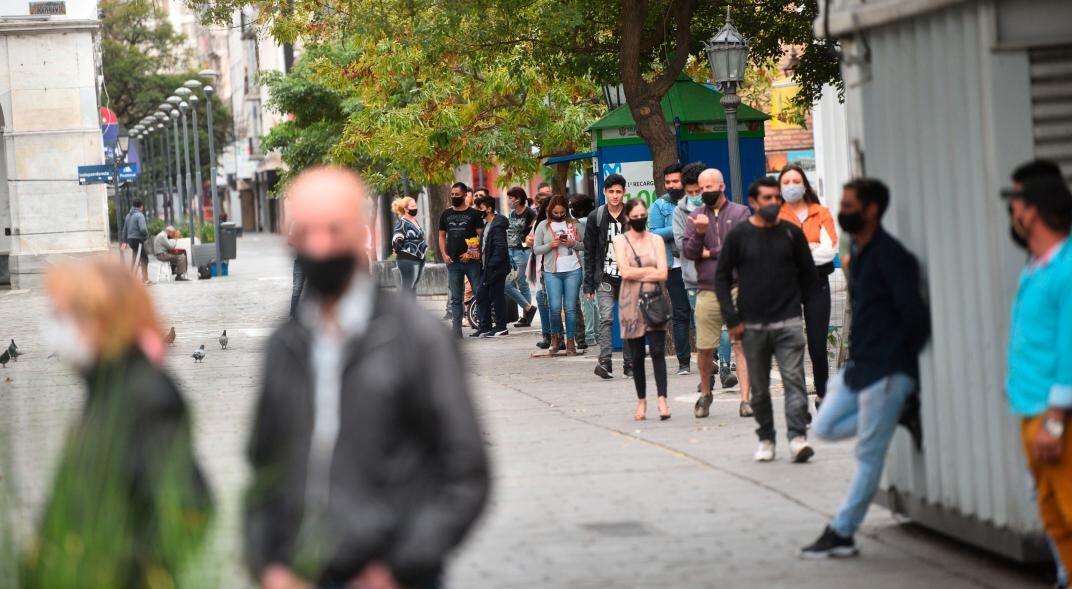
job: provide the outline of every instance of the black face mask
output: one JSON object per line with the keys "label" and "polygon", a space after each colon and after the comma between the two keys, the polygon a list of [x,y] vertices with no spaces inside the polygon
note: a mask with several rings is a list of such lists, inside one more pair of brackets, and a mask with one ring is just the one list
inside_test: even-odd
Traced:
{"label": "black face mask", "polygon": [[668,195],[675,203],[680,200],[680,199],[684,194],[684,190],[680,188],[674,188],[666,190]]}
{"label": "black face mask", "polygon": [[556,216],[552,216],[552,221],[557,222],[561,222],[565,220],[565,215],[558,215]]}
{"label": "black face mask", "polygon": [[778,218],[781,207],[778,203],[759,208],[757,211],[760,217],[767,223],[774,223]]}
{"label": "black face mask", "polygon": [[840,212],[838,215],[838,220],[839,224],[846,233],[853,234],[858,233],[864,226],[866,222],[861,212],[851,212],[853,213]]}
{"label": "black face mask", "polygon": [[719,201],[722,195],[722,191],[710,191],[702,193],[702,199],[705,205],[709,207],[714,207]]}
{"label": "black face mask", "polygon": [[353,254],[342,254],[337,256],[318,260],[313,260],[300,255],[297,258],[309,287],[322,296],[330,298],[336,298],[343,293],[350,282],[357,265],[357,260]]}
{"label": "black face mask", "polygon": [[457,197],[451,196],[451,200],[452,206],[458,207],[463,205],[464,201],[464,196],[461,196]]}
{"label": "black face mask", "polygon": [[1023,249],[1028,250],[1028,245],[1027,238],[1029,233],[1022,223],[1013,216],[1012,208],[1010,203],[1009,209],[1010,225],[1010,236],[1015,245]]}
{"label": "black face mask", "polygon": [[628,224],[634,231],[641,232],[645,231],[647,226],[647,217],[642,217],[640,218],[632,218],[628,220]]}
{"label": "black face mask", "polygon": [[418,213],[418,209],[414,209],[416,208],[412,209],[408,209],[407,211],[410,216],[414,216],[415,217]]}

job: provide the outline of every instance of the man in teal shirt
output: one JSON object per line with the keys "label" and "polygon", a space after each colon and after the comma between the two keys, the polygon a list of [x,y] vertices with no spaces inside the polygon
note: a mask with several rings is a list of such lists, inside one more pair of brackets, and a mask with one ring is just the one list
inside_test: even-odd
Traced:
{"label": "man in teal shirt", "polygon": [[1022,418],[1022,438],[1029,467],[1036,481],[1040,513],[1048,535],[1053,541],[1065,567],[1072,565],[1072,435],[1065,432],[1072,405],[1072,246],[1068,239],[1072,223],[1072,195],[1060,176],[1049,175],[1027,179],[1020,189],[1008,195],[1012,237],[1014,242],[1030,252],[1031,259],[1021,275],[1011,313],[1007,389],[1011,411]]}

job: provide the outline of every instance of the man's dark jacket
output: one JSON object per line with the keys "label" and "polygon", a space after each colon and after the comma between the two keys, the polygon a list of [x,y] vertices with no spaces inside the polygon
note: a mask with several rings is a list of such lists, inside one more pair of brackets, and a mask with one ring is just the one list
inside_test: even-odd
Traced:
{"label": "man's dark jacket", "polygon": [[[583,238],[585,255],[583,257],[585,266],[584,270],[583,293],[594,294],[603,279],[603,270],[608,247],[610,247],[610,243],[607,239],[610,215],[607,211],[607,205],[602,205],[588,215]],[[619,218],[624,222],[624,215],[620,213]]]}
{"label": "man's dark jacket", "polygon": [[245,502],[246,559],[257,579],[270,563],[285,563],[322,584],[344,585],[372,561],[384,562],[403,586],[437,575],[450,551],[459,544],[484,507],[489,487],[488,465],[481,433],[464,375],[464,365],[455,343],[431,315],[376,289],[371,317],[365,331],[348,342],[343,350],[339,426],[330,469],[328,502],[318,506],[322,528],[316,539],[321,560],[309,569],[299,559],[297,537],[302,526],[314,416],[314,376],[311,364],[312,331],[293,318],[275,333],[267,345],[265,372],[248,453],[255,479]]}
{"label": "man's dark jacket", "polygon": [[493,284],[499,280],[504,280],[511,270],[511,261],[507,238],[508,220],[502,215],[496,214],[486,226],[482,234],[482,281],[486,284]]}

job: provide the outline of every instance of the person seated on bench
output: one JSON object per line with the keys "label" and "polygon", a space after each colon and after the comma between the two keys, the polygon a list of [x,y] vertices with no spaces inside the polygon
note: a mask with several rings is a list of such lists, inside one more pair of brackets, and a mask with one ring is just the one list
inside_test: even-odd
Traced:
{"label": "person seated on bench", "polygon": [[172,226],[168,226],[154,238],[154,250],[156,259],[170,264],[172,273],[177,281],[185,281],[189,280],[186,276],[188,261],[187,251],[176,247],[180,233]]}

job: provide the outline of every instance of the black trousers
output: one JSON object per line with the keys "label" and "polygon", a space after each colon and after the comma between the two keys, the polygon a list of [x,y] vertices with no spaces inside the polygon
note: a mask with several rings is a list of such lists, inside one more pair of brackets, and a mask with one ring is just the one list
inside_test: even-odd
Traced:
{"label": "black trousers", "polygon": [[817,397],[821,399],[825,395],[826,387],[829,376],[829,369],[827,351],[828,335],[831,313],[831,298],[829,282],[829,276],[820,268],[819,273],[809,297],[803,306],[807,347],[813,370],[813,380]]}
{"label": "black trousers", "polygon": [[676,355],[680,367],[690,367],[691,352],[690,347],[690,328],[692,321],[692,308],[682,278],[682,268],[668,269],[668,277],[666,284],[672,307],[672,328]]}
{"label": "black trousers", "polygon": [[[483,282],[479,285],[476,296],[476,302],[478,306],[480,331],[499,331],[507,329],[507,313],[505,303],[505,275],[489,283]],[[492,311],[494,307],[494,327],[492,321]]]}
{"label": "black trousers", "polygon": [[[651,356],[658,396],[667,397],[667,376],[665,354],[665,344],[666,332],[661,330],[654,330],[647,333],[646,337]],[[633,377],[636,390],[637,398],[642,400],[646,398],[645,352],[645,337],[624,340],[629,351],[633,366]]]}

